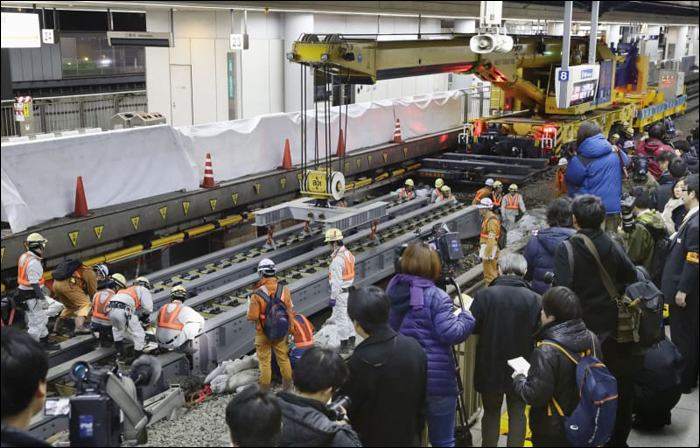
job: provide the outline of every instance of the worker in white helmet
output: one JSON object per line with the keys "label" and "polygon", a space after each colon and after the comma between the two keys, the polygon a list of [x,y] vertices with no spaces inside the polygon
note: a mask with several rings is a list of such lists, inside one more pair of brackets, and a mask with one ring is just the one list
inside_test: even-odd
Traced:
{"label": "worker in white helmet", "polygon": [[518,192],[518,186],[512,183],[509,187],[509,192],[504,198],[502,204],[502,212],[503,222],[506,229],[510,230],[515,227],[515,223],[520,212],[521,213],[525,214],[526,208],[522,196]]}
{"label": "worker in white helmet", "polygon": [[405,182],[404,187],[400,188],[396,192],[400,199],[411,199],[415,198],[414,184],[413,180],[409,178]]}
{"label": "worker in white helmet", "polygon": [[43,271],[41,260],[48,240],[38,233],[32,233],[26,238],[25,243],[26,252],[21,255],[18,261],[18,274],[17,278],[19,291],[15,298],[16,302],[24,311],[29,335],[39,341],[45,350],[59,350],[59,345],[50,343],[48,339],[48,317],[46,311],[50,305],[41,288],[44,284]]}
{"label": "worker in white helmet", "polygon": [[493,178],[488,178],[485,182],[485,186],[479,190],[477,192],[472,202],[472,205],[478,205],[483,198],[490,198],[493,191],[495,182]]}
{"label": "worker in white helmet", "polygon": [[564,156],[558,160],[556,175],[555,180],[555,190],[554,197],[557,198],[564,196],[567,196],[568,192],[567,187],[565,180],[565,177],[568,165],[568,161]]}
{"label": "worker in white helmet", "polygon": [[482,261],[484,280],[487,287],[498,276],[497,267],[497,263],[500,252],[499,244],[498,243],[501,236],[501,226],[499,217],[493,211],[493,201],[489,198],[483,198],[477,206],[479,209],[479,214],[482,219],[480,235],[480,247],[479,256]]}
{"label": "worker in white helmet", "polygon": [[110,309],[109,304],[115,293],[127,287],[126,280],[122,274],[115,273],[108,278],[109,282],[104,283],[104,287],[97,291],[92,298],[92,306],[91,327],[92,331],[98,333],[99,336],[100,346],[107,346],[111,345],[112,339],[112,326],[108,314]]}
{"label": "worker in white helmet", "polygon": [[170,350],[179,350],[188,354],[192,354],[196,351],[192,346],[195,337],[203,331],[205,323],[205,318],[192,308],[183,304],[187,298],[187,291],[182,285],[176,285],[171,290],[169,298],[171,302],[161,307],[158,316],[158,321],[156,331],[156,338],[161,347]]}
{"label": "worker in white helmet", "polygon": [[355,341],[355,331],[354,326],[347,313],[347,305],[349,290],[355,280],[355,256],[343,245],[343,234],[339,229],[333,228],[326,231],[325,240],[332,252],[331,256],[332,260],[329,267],[329,281],[331,289],[331,297],[328,305],[333,308],[330,320],[338,327],[338,335],[341,342],[341,353],[348,353],[354,349]]}
{"label": "worker in white helmet", "polygon": [[153,304],[150,281],[144,277],[138,277],[131,286],[117,292],[110,301],[108,314],[117,351],[119,355],[125,355],[124,338],[127,333],[134,343],[135,359],[140,357],[145,346],[145,332],[141,324],[147,325],[150,321],[150,315],[153,311]]}
{"label": "worker in white helmet", "polygon": [[441,189],[444,185],[444,182],[442,178],[438,178],[435,182],[435,187],[431,194],[431,203],[435,203],[436,202],[440,199],[442,199],[442,194]]}

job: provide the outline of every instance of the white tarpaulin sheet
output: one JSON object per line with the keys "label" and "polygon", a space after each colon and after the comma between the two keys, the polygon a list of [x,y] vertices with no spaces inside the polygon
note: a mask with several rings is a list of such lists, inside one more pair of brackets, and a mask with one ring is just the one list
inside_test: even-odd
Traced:
{"label": "white tarpaulin sheet", "polygon": [[[65,216],[73,211],[77,176],[82,174],[88,205],[91,209],[114,205],[183,189],[195,189],[202,180],[206,153],[211,153],[215,180],[228,180],[271,170],[281,166],[284,153],[285,140],[289,138],[293,165],[301,163],[301,113],[271,114],[249,119],[175,128],[165,125],[2,145],[2,219],[9,222],[13,233],[52,219]],[[396,118],[400,119],[402,138],[408,139],[456,127],[461,124],[461,93],[454,91],[400,99],[350,105],[347,110],[346,152],[388,143],[393,139]],[[328,140],[332,155],[336,152],[340,123],[345,130],[346,108],[340,114],[336,106],[330,110],[331,134]],[[307,157],[313,161],[315,148],[315,110],[307,112]],[[324,157],[326,144],[324,116],[320,109],[318,130],[319,154]]]}

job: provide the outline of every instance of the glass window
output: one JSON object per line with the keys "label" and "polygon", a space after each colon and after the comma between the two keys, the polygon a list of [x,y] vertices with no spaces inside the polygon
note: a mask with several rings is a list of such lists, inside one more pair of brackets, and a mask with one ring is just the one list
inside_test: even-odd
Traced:
{"label": "glass window", "polygon": [[60,38],[63,78],[80,77],[114,76],[145,73],[145,51],[143,47],[109,46],[105,33],[61,33]]}

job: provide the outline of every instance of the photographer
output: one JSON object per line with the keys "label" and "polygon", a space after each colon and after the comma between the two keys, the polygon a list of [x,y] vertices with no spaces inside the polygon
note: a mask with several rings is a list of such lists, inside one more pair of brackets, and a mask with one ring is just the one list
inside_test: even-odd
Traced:
{"label": "photographer", "polygon": [[50,447],[51,445],[42,440],[36,438],[27,431],[33,416],[42,410],[46,398],[47,388],[46,380],[48,371],[48,357],[40,343],[26,333],[11,327],[3,327],[1,331],[2,399],[2,417],[1,442],[3,447]]}
{"label": "photographer", "polygon": [[389,327],[390,302],[384,291],[375,285],[351,291],[348,304],[348,312],[357,332],[364,339],[348,360],[349,376],[348,382],[342,387],[340,394],[348,396],[352,402],[347,412],[364,446],[420,446],[422,432],[425,425],[425,405],[427,378],[427,358],[421,346],[415,339],[397,333]]}
{"label": "photographer", "polygon": [[340,355],[334,350],[316,347],[308,350],[300,359],[293,372],[294,393],[279,392],[278,396],[283,418],[283,428],[279,446],[297,446],[318,447],[322,446],[339,447],[357,447],[362,446],[356,433],[350,425],[338,418],[338,414],[326,405],[334,394],[345,382],[348,376],[348,369]]}
{"label": "photographer", "polygon": [[638,155],[634,155],[630,157],[630,162],[628,166],[629,177],[623,180],[623,194],[625,193],[629,194],[634,187],[639,186],[643,186],[647,188],[652,196],[655,192],[659,185],[655,178],[651,174],[648,170],[648,164],[649,162],[647,157]]}
{"label": "photographer", "polygon": [[[635,187],[632,191],[631,195],[634,199],[631,212],[634,217],[634,221],[631,226],[623,224],[623,228],[631,230],[627,243],[627,253],[631,261],[637,266],[643,266],[650,274],[652,271],[652,264],[657,240],[666,236],[663,219],[660,213],[655,210],[650,210],[651,202],[650,196],[648,190],[644,187]],[[623,204],[623,219],[629,212]]]}
{"label": "photographer", "polygon": [[226,422],[230,432],[232,447],[274,447],[278,446],[282,429],[282,416],[277,397],[262,390],[258,385],[251,385],[233,396],[226,409]]}
{"label": "photographer", "polygon": [[418,341],[425,351],[428,359],[427,416],[430,443],[434,446],[454,446],[454,429],[458,390],[455,373],[456,368],[450,346],[464,342],[474,329],[475,322],[470,313],[460,310],[454,311],[453,300],[433,283],[441,276],[441,261],[437,252],[424,242],[414,242],[407,247],[401,259],[400,268],[401,274],[396,275],[387,287],[387,293],[391,301],[390,322],[392,328],[401,334],[412,337]]}

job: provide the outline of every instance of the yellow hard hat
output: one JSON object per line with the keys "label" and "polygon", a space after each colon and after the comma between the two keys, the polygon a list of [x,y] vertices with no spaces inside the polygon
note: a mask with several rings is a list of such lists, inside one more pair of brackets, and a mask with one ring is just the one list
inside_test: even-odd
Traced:
{"label": "yellow hard hat", "polygon": [[141,276],[134,280],[134,284],[143,286],[150,290],[151,288],[151,284],[149,280],[145,277]]}
{"label": "yellow hard hat", "polygon": [[119,273],[114,273],[116,274],[111,275],[110,279],[120,288],[126,288],[126,279],[123,275]]}
{"label": "yellow hard hat", "polygon": [[444,184],[444,182],[442,178],[438,178],[435,182],[435,187],[437,188],[441,188]]}
{"label": "yellow hard hat", "polygon": [[509,191],[516,191],[518,190],[518,186],[515,184],[511,184],[509,187]]}
{"label": "yellow hard hat", "polygon": [[341,231],[340,230],[336,228],[332,228],[332,229],[327,230],[325,236],[325,242],[330,242],[339,241],[343,239],[343,235]]}
{"label": "yellow hard hat", "polygon": [[613,134],[612,137],[614,139],[618,139],[618,140],[620,139],[620,135],[616,133],[617,134]]}
{"label": "yellow hard hat", "polygon": [[450,186],[444,185],[441,187],[441,191],[444,192],[450,192],[451,190]]}
{"label": "yellow hard hat", "polygon": [[48,240],[44,238],[41,234],[37,233],[33,233],[27,236],[25,243],[27,247],[33,247],[40,246],[44,247],[48,241]]}
{"label": "yellow hard hat", "polygon": [[406,185],[413,187],[414,185],[414,181],[410,178],[405,181],[405,185]]}
{"label": "yellow hard hat", "polygon": [[624,132],[629,135],[634,135],[634,129],[631,127],[627,127]]}
{"label": "yellow hard hat", "polygon": [[172,299],[182,300],[186,299],[187,295],[187,292],[185,288],[181,285],[176,285],[178,286],[174,286],[171,290],[170,297]]}
{"label": "yellow hard hat", "polygon": [[493,186],[494,189],[498,188],[502,188],[503,185],[501,181],[495,181],[493,185]]}

